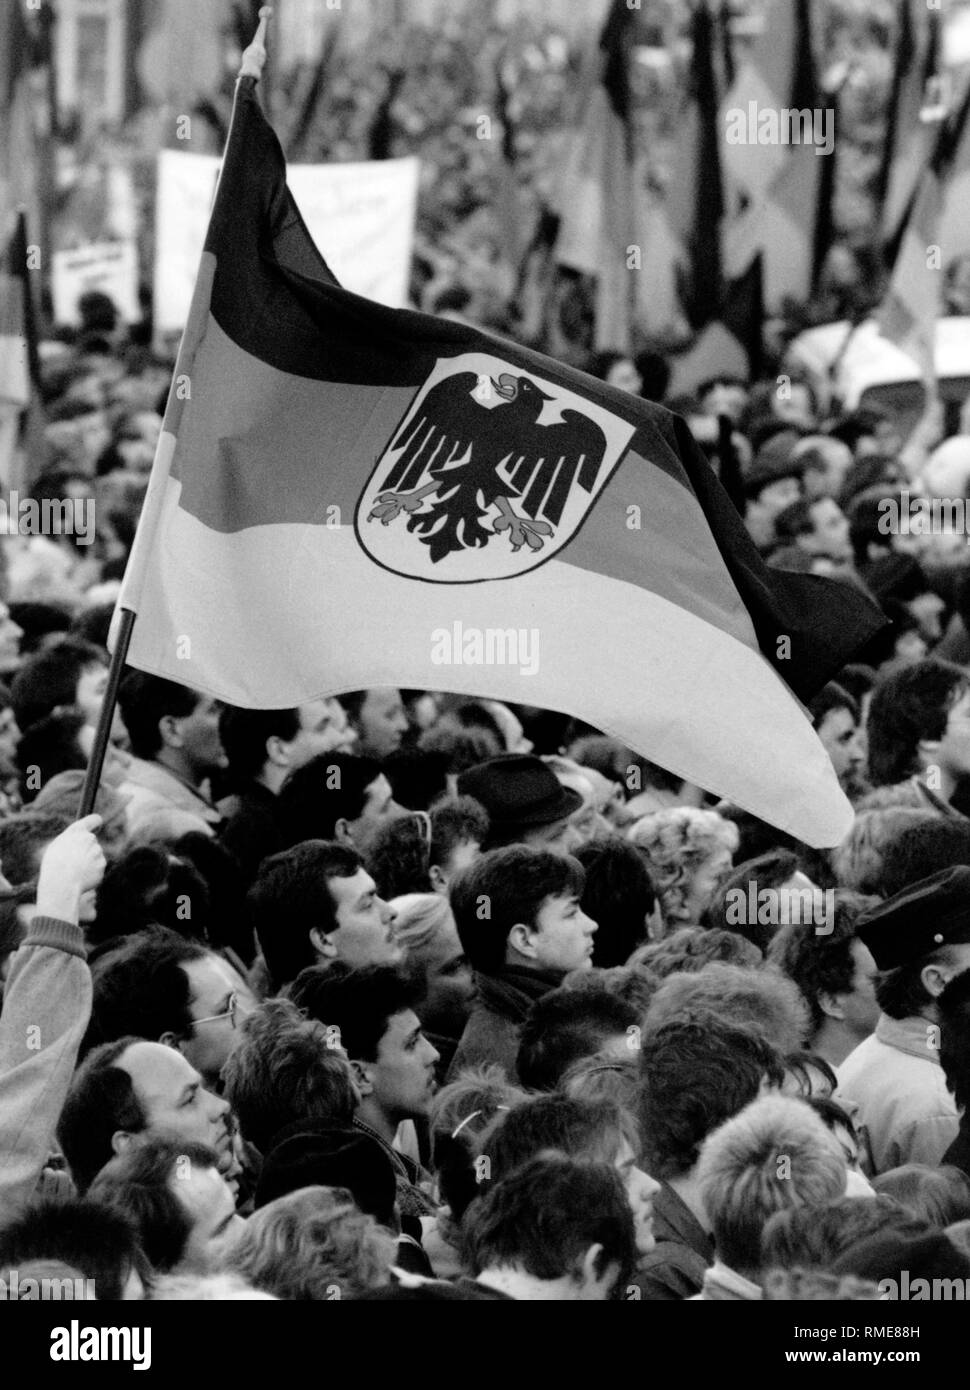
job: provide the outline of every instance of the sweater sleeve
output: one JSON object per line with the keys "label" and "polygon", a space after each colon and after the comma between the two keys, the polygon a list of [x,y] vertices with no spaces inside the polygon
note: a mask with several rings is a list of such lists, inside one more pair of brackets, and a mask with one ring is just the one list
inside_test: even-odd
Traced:
{"label": "sweater sleeve", "polygon": [[78,1051],[91,1015],[92,989],[82,930],[69,922],[37,915],[13,959],[0,1010],[0,1220],[11,1220],[30,1201],[55,1141],[56,1128],[76,1064]]}

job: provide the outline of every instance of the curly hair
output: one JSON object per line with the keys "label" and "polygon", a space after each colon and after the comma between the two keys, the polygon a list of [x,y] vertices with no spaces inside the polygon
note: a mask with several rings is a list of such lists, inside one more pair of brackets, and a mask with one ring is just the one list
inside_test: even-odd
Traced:
{"label": "curly hair", "polygon": [[732,1024],[751,1027],[783,1055],[802,1049],[810,1033],[809,1011],[797,986],[777,971],[754,969],[714,962],[695,973],[679,972],[668,977],[655,994],[645,1018],[645,1029],[658,1028],[675,1018],[693,1017],[697,1014],[712,1014]]}
{"label": "curly hair", "polygon": [[664,938],[641,947],[630,957],[629,966],[643,966],[659,979],[663,979],[676,972],[698,972],[710,963],[715,961],[746,967],[758,967],[763,961],[762,951],[752,942],[733,931],[684,926]]}
{"label": "curly hair", "polygon": [[887,855],[898,836],[909,828],[941,820],[939,814],[933,810],[895,804],[871,809],[858,808],[852,827],[843,841],[832,853],[832,865],[839,885],[859,893],[886,896],[882,886]]}
{"label": "curly hair", "polygon": [[346,1188],[307,1187],[279,1198],[254,1213],[225,1253],[224,1269],[238,1274],[253,1286],[284,1300],[325,1301],[352,1297],[387,1284],[396,1253],[396,1238],[359,1210]]}
{"label": "curly hair", "polygon": [[768,948],[767,958],[770,964],[798,987],[811,1012],[813,1030],[819,1029],[826,1019],[820,1003],[821,997],[827,994],[837,995],[851,992],[857,966],[852,949],[856,938],[856,924],[861,914],[877,904],[877,898],[839,889],[835,893],[835,909],[828,934],[818,934],[810,924],[794,923],[780,927]]}
{"label": "curly hair", "polygon": [[732,854],[737,850],[740,837],[737,827],[716,812],[681,806],[652,812],[636,821],[627,833],[628,840],[646,855],[652,880],[661,900],[665,920],[669,923],[688,923],[692,920],[686,904],[694,875],[699,868],[719,850],[726,849]]}

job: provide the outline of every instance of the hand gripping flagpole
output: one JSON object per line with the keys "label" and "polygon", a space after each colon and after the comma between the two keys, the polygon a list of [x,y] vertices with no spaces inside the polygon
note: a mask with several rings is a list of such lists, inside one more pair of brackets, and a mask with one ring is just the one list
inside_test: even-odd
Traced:
{"label": "hand gripping flagpole", "polygon": [[[83,818],[93,810],[107,752],[118,692],[128,652],[137,611],[126,603],[116,614],[117,627],[105,693],[83,786],[78,818]],[[163,430],[156,453],[152,475],[132,551],[125,587],[136,594],[140,591],[137,575],[147,562],[151,547],[149,541],[155,530],[171,458],[171,445]],[[267,57],[266,40],[268,24],[273,12],[272,6],[263,6],[259,11],[259,23],[253,40],[243,54],[236,86],[245,77],[260,78]],[[199,327],[191,319],[183,332],[173,377],[173,389],[178,380],[188,338],[196,340]],[[232,121],[226,146],[232,138]],[[135,577],[132,583],[128,583],[130,575]]]}

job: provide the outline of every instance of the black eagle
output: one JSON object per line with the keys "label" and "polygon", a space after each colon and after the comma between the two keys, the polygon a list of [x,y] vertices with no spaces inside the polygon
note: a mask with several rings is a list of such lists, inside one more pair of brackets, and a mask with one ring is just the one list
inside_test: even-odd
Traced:
{"label": "black eagle", "polygon": [[[531,378],[504,373],[496,380],[465,371],[445,378],[430,390],[412,420],[402,428],[391,447],[400,452],[367,519],[388,525],[403,511],[409,513],[408,527],[429,549],[431,561],[436,563],[452,552],[485,545],[492,535],[507,532],[514,552],[525,544],[537,552],[559,523],[574,481],[589,494],[594,489],[607,446],[605,433],[592,419],[573,409],[563,410],[561,422],[543,426],[537,422],[545,402],[555,399],[542,391]],[[501,513],[489,529],[481,522],[493,505]],[[490,408],[481,403],[486,392],[494,392],[503,402]],[[513,509],[512,498],[520,499],[523,516]],[[420,484],[426,473],[432,481]],[[504,467],[508,482],[498,471]],[[425,510],[425,500],[435,498]]]}

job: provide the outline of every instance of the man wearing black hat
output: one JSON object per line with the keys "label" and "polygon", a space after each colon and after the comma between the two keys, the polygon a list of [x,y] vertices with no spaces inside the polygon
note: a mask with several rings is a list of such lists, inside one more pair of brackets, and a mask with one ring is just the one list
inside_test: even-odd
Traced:
{"label": "man wearing black hat", "polygon": [[539,757],[525,754],[506,754],[489,759],[466,770],[457,778],[457,793],[475,798],[488,812],[490,827],[488,849],[519,843],[571,854],[583,844],[583,835],[572,822],[572,817],[583,808],[583,797],[577,790],[561,784],[554,773]]}
{"label": "man wearing black hat", "polygon": [[852,1051],[838,1070],[839,1087],[835,1098],[850,1104],[867,1136],[873,1173],[880,1173],[907,1163],[938,1165],[957,1133],[957,1112],[940,1063],[940,1016],[937,1000],[949,981],[970,968],[970,868],[960,866],[940,871],[912,885],[860,916],[855,930],[874,958],[879,971],[875,987],[881,1013],[874,1034]]}

